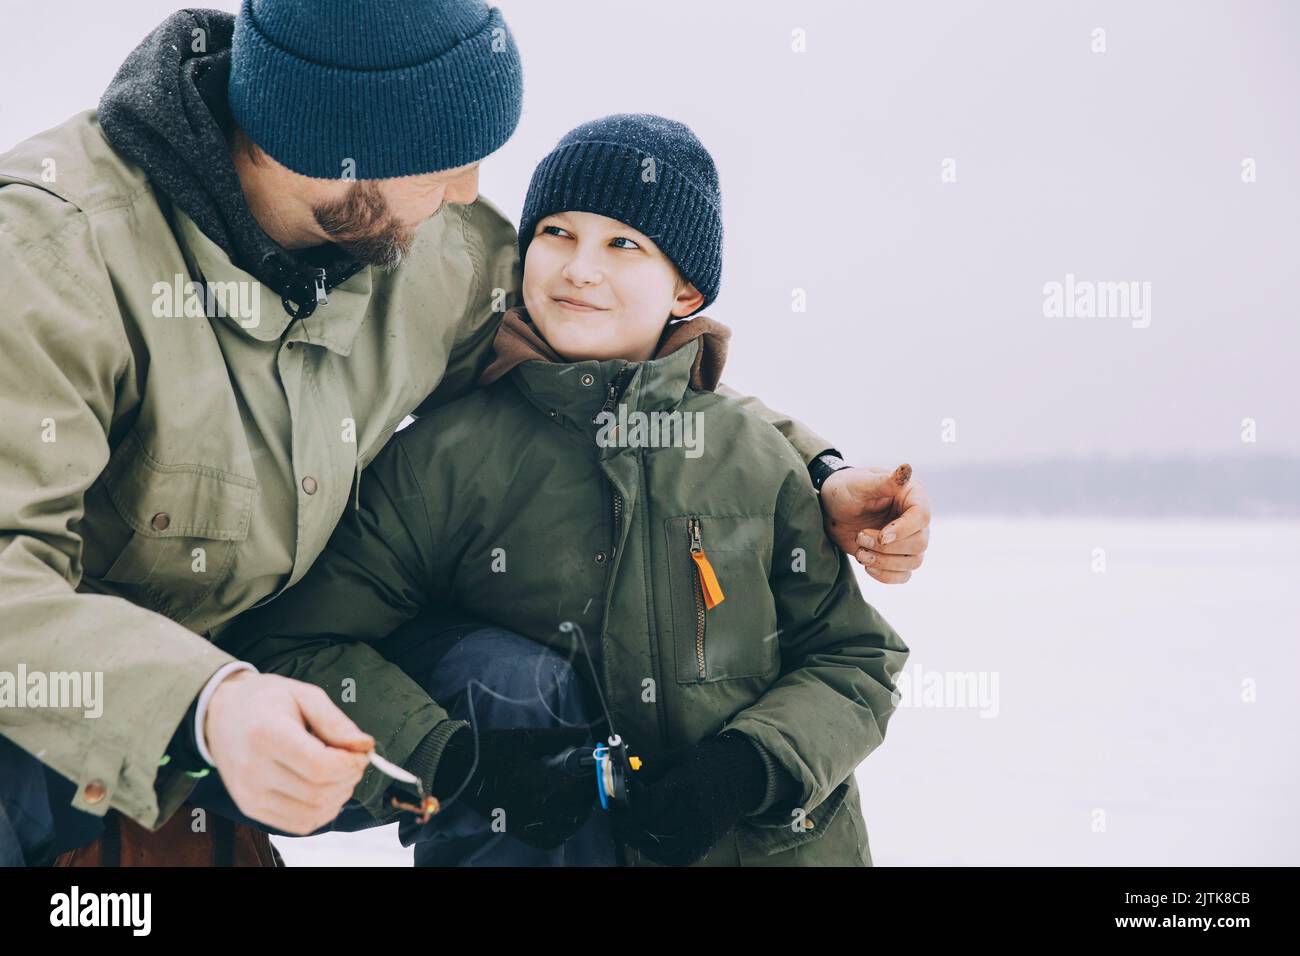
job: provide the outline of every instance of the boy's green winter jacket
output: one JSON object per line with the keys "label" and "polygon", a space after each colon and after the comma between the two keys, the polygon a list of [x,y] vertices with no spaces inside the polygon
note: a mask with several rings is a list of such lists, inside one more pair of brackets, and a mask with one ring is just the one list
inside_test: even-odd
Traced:
{"label": "boy's green winter jacket", "polygon": [[[485,386],[400,431],[363,475],[360,511],[346,516],[314,567],[299,585],[240,623],[228,649],[260,667],[318,684],[398,763],[406,761],[425,735],[459,727],[414,681],[357,638],[376,642],[429,605],[453,602],[475,615],[572,655],[579,629],[591,647],[615,727],[634,753],[688,745],[730,727],[749,735],[799,784],[797,800],[749,817],[702,861],[702,865],[871,865],[853,770],[882,742],[908,647],[860,594],[849,561],[824,535],[822,513],[804,463],[780,432],[734,400],[715,393],[729,332],[703,316],[668,326],[654,360],[564,362],[545,343],[522,310],[509,312],[496,336],[497,358],[484,374]],[[356,794],[380,817],[385,781],[369,772]],[[723,599],[711,607],[702,571],[711,567]],[[648,862],[629,849],[627,863]]]}

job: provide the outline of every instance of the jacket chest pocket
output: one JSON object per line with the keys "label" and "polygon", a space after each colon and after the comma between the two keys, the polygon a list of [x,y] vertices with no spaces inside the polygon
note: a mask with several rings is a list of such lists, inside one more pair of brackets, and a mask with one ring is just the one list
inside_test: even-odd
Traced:
{"label": "jacket chest pocket", "polygon": [[120,444],[101,479],[115,511],[132,532],[124,548],[100,578],[121,594],[180,623],[194,613],[231,572],[239,544],[247,538],[256,491],[255,481],[197,465],[169,465],[153,459],[133,435]]}
{"label": "jacket chest pocket", "polygon": [[769,582],[774,520],[770,515],[719,515],[695,514],[668,518],[665,522],[677,681],[681,683],[702,683],[740,678],[773,677],[780,669],[780,645],[777,635],[776,610]]}

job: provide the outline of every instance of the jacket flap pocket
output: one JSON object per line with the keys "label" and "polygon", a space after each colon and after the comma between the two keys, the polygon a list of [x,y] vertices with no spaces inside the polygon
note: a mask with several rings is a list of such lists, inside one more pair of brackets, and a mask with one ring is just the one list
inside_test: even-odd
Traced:
{"label": "jacket flap pocket", "polygon": [[116,511],[135,532],[149,538],[193,537],[240,542],[247,538],[257,486],[255,481],[200,465],[184,464],[168,465],[153,458],[133,433],[116,448],[103,477],[105,487]]}
{"label": "jacket flap pocket", "polygon": [[821,804],[805,814],[799,815],[783,810],[744,819],[738,830],[742,839],[753,846],[760,852],[768,855],[784,851],[819,839],[827,830],[844,805],[853,781],[852,776],[830,792]]}
{"label": "jacket flap pocket", "polygon": [[678,683],[700,683],[772,676],[779,670],[780,659],[775,602],[770,585],[774,517],[760,514],[697,514],[668,517],[664,523],[675,670]]}

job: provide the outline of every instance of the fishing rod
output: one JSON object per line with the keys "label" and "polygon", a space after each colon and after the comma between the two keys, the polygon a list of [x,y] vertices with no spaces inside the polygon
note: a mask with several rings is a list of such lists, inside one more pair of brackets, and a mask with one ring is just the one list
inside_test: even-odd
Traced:
{"label": "fishing rod", "polygon": [[[626,806],[629,802],[628,782],[632,773],[640,769],[644,763],[640,757],[628,753],[627,745],[616,731],[581,626],[566,620],[558,626],[562,633],[576,634],[575,646],[580,647],[591,671],[596,692],[609,734],[606,742],[571,747],[543,761],[548,766],[557,767],[575,777],[593,776],[601,809],[608,811],[614,806]],[[390,804],[395,809],[415,814],[422,825],[455,800],[473,773],[473,769],[460,789],[443,801],[425,792],[422,780],[372,750],[368,755],[369,762],[381,772],[415,792],[416,799],[414,803],[390,797]],[[507,703],[527,704],[533,701],[505,698],[473,678],[465,688],[471,728],[475,727],[473,691],[475,687]],[[560,726],[575,726],[550,710],[542,693],[540,671],[543,659],[539,657],[539,667],[536,676],[537,698]],[[475,738],[476,749],[473,763],[477,766],[477,735]]]}

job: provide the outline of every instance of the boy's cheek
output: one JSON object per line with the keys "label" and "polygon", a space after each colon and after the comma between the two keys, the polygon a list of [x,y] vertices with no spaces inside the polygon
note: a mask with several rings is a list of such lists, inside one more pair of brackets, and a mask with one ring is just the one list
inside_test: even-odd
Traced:
{"label": "boy's cheek", "polygon": [[525,305],[531,313],[535,308],[540,308],[542,301],[545,297],[543,293],[549,273],[545,261],[544,250],[530,247],[525,259],[522,282],[522,288]]}

